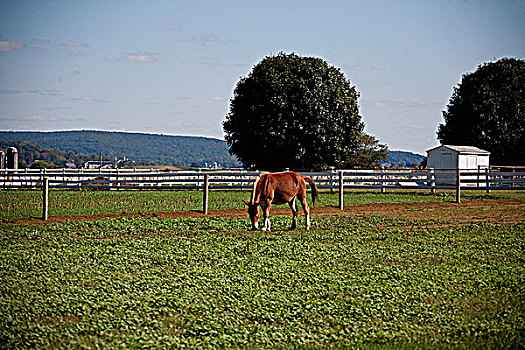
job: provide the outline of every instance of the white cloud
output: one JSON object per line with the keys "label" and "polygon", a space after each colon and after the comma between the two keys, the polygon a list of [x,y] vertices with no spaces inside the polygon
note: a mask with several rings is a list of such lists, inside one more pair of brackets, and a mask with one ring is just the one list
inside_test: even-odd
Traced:
{"label": "white cloud", "polygon": [[226,40],[225,39],[216,34],[210,33],[202,33],[191,37],[182,39],[181,41],[187,41],[193,43],[199,44],[203,46],[214,43],[222,43]]}
{"label": "white cloud", "polygon": [[126,55],[123,60],[130,61],[144,63],[156,63],[157,61],[158,60],[150,55],[140,54],[136,54],[131,55]]}
{"label": "white cloud", "polygon": [[12,51],[23,48],[27,45],[26,44],[21,42],[20,42],[0,41],[0,52],[7,52]]}
{"label": "white cloud", "polygon": [[70,42],[67,42],[60,44],[61,46],[72,47],[82,48],[89,47],[89,45],[84,43],[78,42],[68,41]]}
{"label": "white cloud", "polygon": [[51,42],[49,40],[37,39],[32,39],[30,43],[34,45],[49,45]]}
{"label": "white cloud", "polygon": [[226,97],[222,96],[215,96],[210,99],[213,101],[226,101]]}
{"label": "white cloud", "polygon": [[409,102],[400,101],[386,100],[381,100],[383,101],[366,102],[365,105],[378,108],[419,108],[428,107],[427,105],[416,102],[409,103]]}
{"label": "white cloud", "polygon": [[348,65],[350,64],[346,64],[342,65],[343,70],[344,69],[351,70],[357,70],[361,71],[366,70],[375,70],[378,69],[371,65],[366,65],[354,64]]}
{"label": "white cloud", "polygon": [[21,118],[21,120],[28,121],[57,121],[58,119],[57,117],[51,116],[35,115],[31,115],[33,116],[25,116]]}
{"label": "white cloud", "polygon": [[54,116],[44,115],[27,115],[20,117],[14,117],[0,118],[0,121],[5,122],[22,122],[30,123],[34,122],[39,123],[44,122],[72,122],[87,121],[83,118],[67,118]]}
{"label": "white cloud", "polygon": [[247,67],[247,64],[235,63],[202,63],[205,64],[207,67],[212,68],[228,68],[243,67]]}
{"label": "white cloud", "polygon": [[22,93],[22,91],[14,89],[3,89],[5,90],[0,90],[0,93],[5,94],[9,94],[11,95],[18,94]]}
{"label": "white cloud", "polygon": [[85,96],[81,97],[68,99],[71,101],[77,101],[92,102],[107,103],[108,101],[101,99],[96,98],[92,96]]}

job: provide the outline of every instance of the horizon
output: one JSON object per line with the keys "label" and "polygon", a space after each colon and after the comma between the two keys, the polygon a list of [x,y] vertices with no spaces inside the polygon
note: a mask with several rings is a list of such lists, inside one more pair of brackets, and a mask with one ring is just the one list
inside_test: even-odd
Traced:
{"label": "horizon", "polygon": [[[46,133],[69,132],[100,132],[117,133],[136,134],[140,134],[158,136],[186,137],[191,138],[203,138],[216,140],[221,141],[227,143],[224,139],[206,136],[192,135],[176,135],[155,133],[128,131],[104,130],[96,130],[84,129],[82,130],[49,130],[45,131],[27,130],[0,130],[0,133],[4,132],[23,133]],[[425,156],[424,154],[414,152],[406,150],[398,149],[388,149],[388,151],[401,152],[411,153],[416,155]]]}
{"label": "horizon", "polygon": [[439,144],[436,133],[439,124],[443,122],[442,114],[463,74],[475,71],[479,65],[506,57],[522,59],[525,55],[525,0],[442,1],[374,0],[366,2],[291,0],[285,3],[278,1],[248,2],[240,0],[176,2],[154,0],[146,2],[117,0],[110,2],[95,0],[88,2],[19,0],[0,2],[2,17],[0,24],[0,128],[12,131],[42,131],[94,130],[211,138],[225,140],[222,128],[236,84],[263,58],[281,52],[320,58],[342,71],[359,93],[359,112],[366,127],[365,131],[392,149],[421,154]]}

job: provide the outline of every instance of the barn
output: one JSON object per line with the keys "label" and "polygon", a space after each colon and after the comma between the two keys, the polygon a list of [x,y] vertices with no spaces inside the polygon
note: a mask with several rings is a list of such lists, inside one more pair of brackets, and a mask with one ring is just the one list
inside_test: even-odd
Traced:
{"label": "barn", "polygon": [[[431,169],[435,170],[435,179],[438,184],[447,184],[449,185],[455,182],[456,174],[452,169],[471,170],[481,171],[489,168],[489,160],[490,152],[476,147],[469,146],[442,145],[437,147],[427,150],[427,169]],[[469,175],[465,180],[472,180]],[[462,174],[462,180],[464,178]]]}

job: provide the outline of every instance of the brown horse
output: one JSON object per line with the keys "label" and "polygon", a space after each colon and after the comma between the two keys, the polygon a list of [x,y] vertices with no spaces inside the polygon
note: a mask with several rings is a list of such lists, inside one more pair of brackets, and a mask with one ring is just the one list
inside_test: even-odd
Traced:
{"label": "brown horse", "polygon": [[262,173],[255,183],[250,202],[243,201],[248,207],[248,211],[252,224],[252,230],[258,229],[258,220],[260,216],[259,206],[263,209],[264,222],[263,231],[270,231],[271,227],[269,217],[270,208],[271,204],[281,205],[288,203],[292,211],[293,217],[291,230],[295,229],[297,225],[297,218],[298,212],[295,201],[296,196],[299,199],[306,217],[306,229],[310,230],[310,221],[309,208],[306,199],[306,186],[305,179],[311,185],[312,201],[314,205],[319,193],[314,182],[310,177],[300,175],[294,172],[283,172],[279,173]]}

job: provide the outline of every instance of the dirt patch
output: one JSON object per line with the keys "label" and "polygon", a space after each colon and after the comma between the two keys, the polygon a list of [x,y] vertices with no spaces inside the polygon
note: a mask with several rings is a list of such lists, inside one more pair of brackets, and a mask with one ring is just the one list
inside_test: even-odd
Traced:
{"label": "dirt patch", "polygon": [[[344,206],[344,212],[334,207],[317,207],[312,209],[311,214],[314,217],[330,215],[348,216],[373,215],[411,220],[424,219],[439,219],[454,223],[481,221],[486,221],[511,224],[525,220],[525,200],[494,201],[488,200],[467,200],[460,204],[449,202],[399,203],[382,203]],[[55,216],[49,217],[47,221],[43,221],[39,218],[12,218],[2,219],[2,223],[26,225],[57,223],[62,223],[68,220],[83,221],[90,221],[108,218],[125,217],[189,218],[202,218],[206,217],[201,211],[175,211],[173,212],[138,213]],[[245,209],[227,209],[223,210],[210,210],[207,217],[248,217]],[[290,209],[286,206],[275,207],[271,208],[271,216],[291,216]]]}

